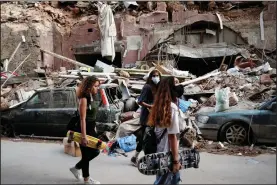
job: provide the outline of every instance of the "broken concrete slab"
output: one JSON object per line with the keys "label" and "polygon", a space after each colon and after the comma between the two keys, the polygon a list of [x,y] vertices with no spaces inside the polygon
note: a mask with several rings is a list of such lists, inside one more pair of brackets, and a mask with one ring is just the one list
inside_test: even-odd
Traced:
{"label": "broken concrete slab", "polygon": [[151,24],[153,29],[155,27],[153,26],[157,23],[167,23],[168,21],[168,12],[160,11],[154,11],[156,12],[152,12],[148,14],[144,14],[139,17],[138,18],[139,22],[141,26],[145,26]]}
{"label": "broken concrete slab", "polygon": [[2,88],[1,91],[1,97],[6,97],[6,95],[13,89],[10,87],[6,87],[8,88]]}
{"label": "broken concrete slab", "polygon": [[230,106],[234,106],[237,105],[239,100],[235,92],[231,92],[229,95],[229,104]]}
{"label": "broken concrete slab", "polygon": [[157,4],[156,10],[158,11],[162,11],[166,12],[167,6],[165,2],[156,2]]}
{"label": "broken concrete slab", "polygon": [[260,76],[260,83],[266,85],[271,85],[273,81],[271,80],[273,79],[271,79],[269,74],[264,74]]}
{"label": "broken concrete slab", "polygon": [[21,102],[26,100],[32,96],[35,92],[36,91],[29,91],[27,92],[23,90],[25,89],[18,89],[15,93],[18,98],[18,101]]}
{"label": "broken concrete slab", "polygon": [[105,63],[98,60],[97,61],[95,65],[96,66],[100,68],[102,68],[104,73],[114,73],[115,72],[115,68],[107,64],[105,64]]}

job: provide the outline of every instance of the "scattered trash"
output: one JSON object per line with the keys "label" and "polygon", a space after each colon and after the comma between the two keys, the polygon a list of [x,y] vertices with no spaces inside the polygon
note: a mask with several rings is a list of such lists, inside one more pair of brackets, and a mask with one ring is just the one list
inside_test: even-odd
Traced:
{"label": "scattered trash", "polygon": [[254,146],[254,145],[253,143],[250,147],[250,151],[252,151]]}
{"label": "scattered trash", "polygon": [[225,147],[221,142],[218,142],[217,146],[220,150],[221,149]]}

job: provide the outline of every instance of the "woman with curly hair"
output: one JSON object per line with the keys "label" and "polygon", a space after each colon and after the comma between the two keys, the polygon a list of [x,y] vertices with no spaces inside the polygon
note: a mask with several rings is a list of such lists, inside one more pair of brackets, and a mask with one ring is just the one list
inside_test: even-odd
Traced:
{"label": "woman with curly hair", "polygon": [[[179,170],[181,166],[178,157],[179,157],[178,152],[179,149],[177,136],[179,138],[181,121],[179,118],[178,97],[180,95],[177,90],[178,86],[175,85],[174,77],[167,77],[161,81],[158,89],[156,95],[154,103],[149,116],[148,125],[151,126],[155,126],[155,133],[157,138],[159,138],[163,135],[160,142],[157,146],[157,152],[166,152],[171,151],[173,158],[173,167],[172,172],[169,172],[161,176],[157,176],[154,184],[178,184],[180,180],[180,175]],[[165,131],[165,134],[162,133]]]}
{"label": "woman with curly hair", "polygon": [[137,144],[136,151],[134,155],[131,159],[131,163],[135,166],[137,165],[137,160],[140,152],[142,151],[143,147],[143,138],[149,113],[149,111],[152,107],[152,106],[157,89],[159,85],[159,82],[161,78],[161,73],[157,70],[153,69],[150,73],[148,78],[147,79],[146,83],[143,88],[138,100],[138,104],[141,105],[141,109],[140,120],[141,127],[137,132]]}
{"label": "woman with curly hair", "polygon": [[79,102],[79,108],[80,122],[78,130],[80,130],[82,137],[82,142],[80,146],[82,156],[81,160],[73,167],[69,169],[79,181],[82,178],[79,170],[82,170],[82,175],[84,179],[84,184],[99,184],[101,183],[91,178],[89,174],[89,162],[93,159],[99,155],[100,151],[97,149],[87,147],[88,140],[87,135],[91,136],[96,137],[96,133],[95,128],[96,124],[95,119],[96,121],[96,115],[97,107],[95,102],[93,98],[97,93],[99,88],[100,82],[96,77],[92,76],[83,79],[80,85],[77,89],[77,95]]}

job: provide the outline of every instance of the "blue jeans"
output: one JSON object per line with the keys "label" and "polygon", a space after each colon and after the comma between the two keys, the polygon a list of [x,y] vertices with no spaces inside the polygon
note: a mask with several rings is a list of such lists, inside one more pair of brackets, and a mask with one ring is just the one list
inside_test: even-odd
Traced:
{"label": "blue jeans", "polygon": [[171,172],[165,174],[161,176],[158,176],[157,174],[156,179],[154,183],[155,185],[158,184],[179,184],[180,180],[181,182],[180,176],[180,172],[178,172],[174,174]]}

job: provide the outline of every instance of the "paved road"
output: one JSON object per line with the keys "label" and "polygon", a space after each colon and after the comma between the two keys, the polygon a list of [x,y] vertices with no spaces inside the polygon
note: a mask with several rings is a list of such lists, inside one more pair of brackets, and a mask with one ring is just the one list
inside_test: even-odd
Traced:
{"label": "paved road", "polygon": [[[69,156],[63,153],[63,147],[61,144],[47,143],[37,143],[17,142],[2,140],[1,143],[1,184],[79,184],[69,171],[68,168],[74,165],[80,159]],[[255,158],[238,156],[216,155],[205,153],[201,153],[200,169],[190,169],[181,171],[182,184],[217,184],[222,183],[235,184],[276,184],[276,155],[261,155]],[[98,180],[103,184],[117,184],[121,183],[138,184],[153,184],[155,176],[146,176],[139,173],[135,167],[129,165],[131,154],[127,157],[120,156],[116,157],[111,157],[101,154],[97,159],[91,162],[90,170],[91,176]]]}

